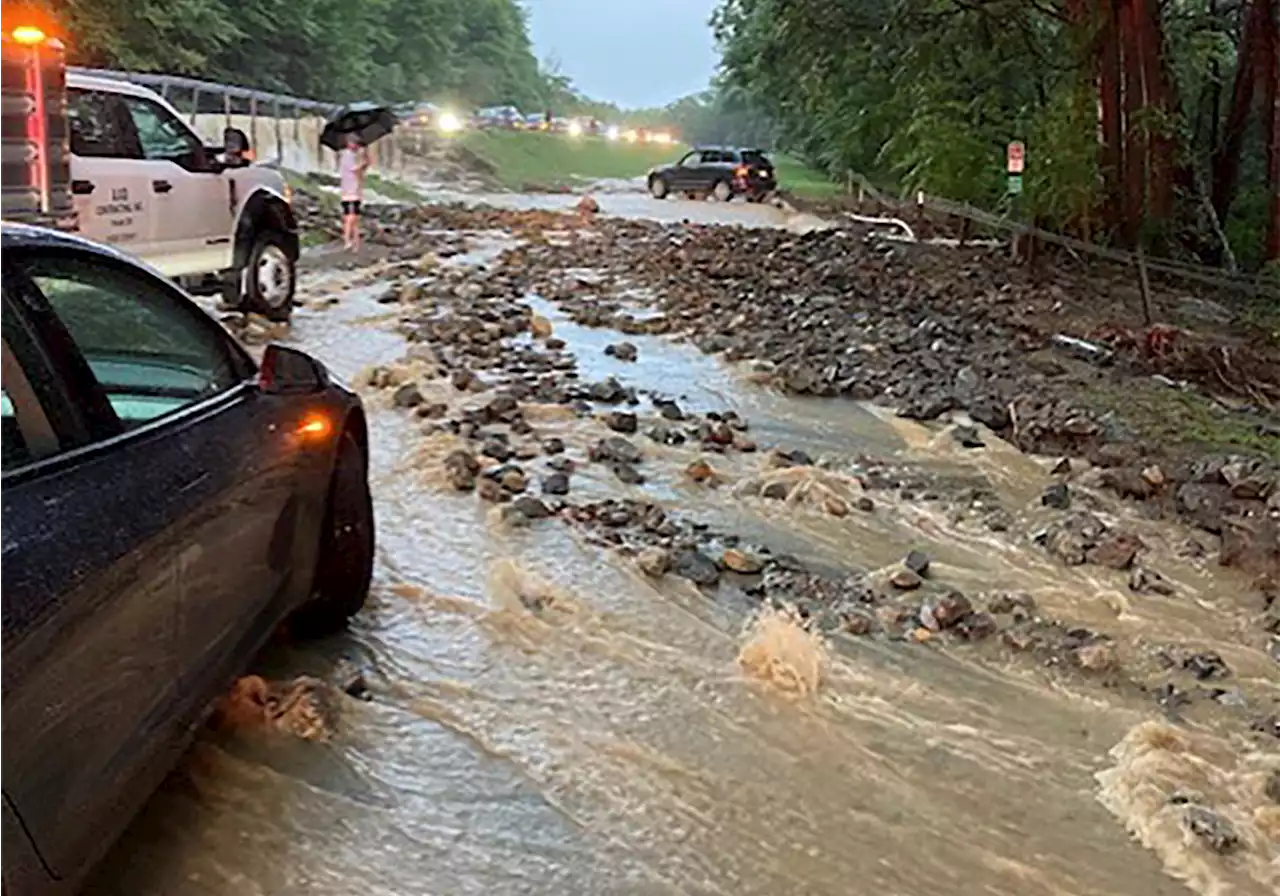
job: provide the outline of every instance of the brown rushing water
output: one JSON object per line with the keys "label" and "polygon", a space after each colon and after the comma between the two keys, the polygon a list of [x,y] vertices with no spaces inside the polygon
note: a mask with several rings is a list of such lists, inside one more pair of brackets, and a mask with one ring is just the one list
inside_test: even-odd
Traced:
{"label": "brown rushing water", "polygon": [[[255,671],[270,678],[327,674],[341,655],[368,666],[372,702],[345,699],[331,739],[318,743],[240,732],[204,735],[116,848],[90,890],[118,894],[641,894],[1143,894],[1226,893],[1274,892],[1280,881],[1277,817],[1262,806],[1261,782],[1280,757],[1253,753],[1211,712],[1175,730],[1152,704],[1001,661],[999,653],[836,637],[826,643],[780,614],[751,618],[753,602],[724,585],[713,599],[669,576],[657,583],[553,521],[509,530],[473,497],[441,491],[435,466],[451,444],[422,438],[411,419],[369,394],[379,544],[375,591],[349,636],[321,645],[270,649]],[[1167,548],[1176,533],[1133,519],[1180,590],[1174,598],[1134,596],[1117,572],[1060,566],[1021,540],[952,523],[943,514],[877,494],[877,513],[838,519],[795,505],[743,497],[736,484],[763,475],[758,457],[716,458],[727,483],[715,490],[683,485],[679,472],[698,453],[643,441],[649,486],[629,490],[590,465],[574,475],[574,497],[632,492],[828,568],[877,569],[919,546],[933,557],[935,576],[964,591],[1027,590],[1051,614],[1113,634],[1122,656],[1140,656],[1144,645],[1175,642],[1218,651],[1248,685],[1276,695],[1275,666],[1258,650],[1242,646],[1237,579],[1181,563]],[[679,394],[687,410],[735,409],[751,422],[753,438],[825,455],[886,454],[925,468],[985,478],[1012,506],[1028,508],[1015,530],[1034,526],[1045,466],[991,441],[986,451],[961,452],[949,438],[847,402],[783,398],[690,347],[637,336],[640,363],[623,365],[600,351],[616,334],[578,328],[539,304],[578,355],[582,373]],[[406,349],[374,286],[350,288],[332,309],[300,311],[292,338],[350,380],[370,364],[398,361]],[[1169,794],[1196,789],[1234,821],[1247,847],[1229,860],[1209,853],[1186,832]],[[605,429],[545,408],[538,429],[564,438],[575,456]],[[814,491],[855,487],[837,471],[804,473]],[[322,274],[307,287],[332,292],[347,280]]]}

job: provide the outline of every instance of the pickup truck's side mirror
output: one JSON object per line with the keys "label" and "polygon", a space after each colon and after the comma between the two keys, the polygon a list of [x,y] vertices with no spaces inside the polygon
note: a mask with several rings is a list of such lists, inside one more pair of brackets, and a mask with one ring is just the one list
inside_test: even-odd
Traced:
{"label": "pickup truck's side mirror", "polygon": [[247,155],[251,149],[250,142],[247,135],[240,129],[229,127],[223,131],[223,143],[226,153],[236,155]]}

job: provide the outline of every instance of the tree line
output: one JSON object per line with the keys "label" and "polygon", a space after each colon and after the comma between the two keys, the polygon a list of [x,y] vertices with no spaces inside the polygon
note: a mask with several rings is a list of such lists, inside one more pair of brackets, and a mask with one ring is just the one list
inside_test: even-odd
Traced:
{"label": "tree line", "polygon": [[719,90],[673,110],[701,137],[713,131],[766,136],[840,178],[850,171],[905,192],[919,189],[993,209],[1008,209],[1011,202],[1004,161],[1007,142],[1023,140],[1028,148],[1021,201],[1038,222],[1091,239],[1156,248],[1160,252],[1254,268],[1280,258],[1280,0],[722,0],[712,22],[724,56]]}
{"label": "tree line", "polygon": [[540,65],[532,50],[524,8],[515,0],[172,0],[38,0],[32,5],[52,22],[53,32],[63,38],[74,64],[186,75],[323,100],[343,101],[361,99],[392,102],[429,99],[470,105],[513,104],[528,111],[572,111],[587,102],[565,77]]}

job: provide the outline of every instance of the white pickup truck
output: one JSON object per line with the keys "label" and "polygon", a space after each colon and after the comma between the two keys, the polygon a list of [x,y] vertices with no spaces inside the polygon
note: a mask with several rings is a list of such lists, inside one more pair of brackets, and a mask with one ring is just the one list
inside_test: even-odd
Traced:
{"label": "white pickup truck", "polygon": [[146,87],[115,78],[99,77],[65,68],[61,46],[55,40],[17,41],[8,30],[3,34],[4,218],[52,223],[134,254],[194,292],[220,292],[226,304],[259,313],[273,320],[286,320],[292,311],[299,243],[289,190],[280,172],[248,161],[249,143],[242,130],[226,129],[223,146],[208,147],[168,102]]}

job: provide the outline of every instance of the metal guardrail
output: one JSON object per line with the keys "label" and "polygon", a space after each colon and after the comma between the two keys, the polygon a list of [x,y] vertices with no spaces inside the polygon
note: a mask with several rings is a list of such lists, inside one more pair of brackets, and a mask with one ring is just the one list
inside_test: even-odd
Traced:
{"label": "metal guardrail", "polygon": [[224,98],[224,109],[229,110],[229,101],[235,99],[248,100],[251,114],[256,113],[259,104],[267,104],[275,113],[284,108],[329,115],[342,104],[321,101],[181,76],[77,67],[69,67],[67,71],[81,75],[125,81],[141,84],[158,90],[166,99],[170,99],[170,93],[176,90],[192,92],[197,104],[201,94],[220,95]]}

